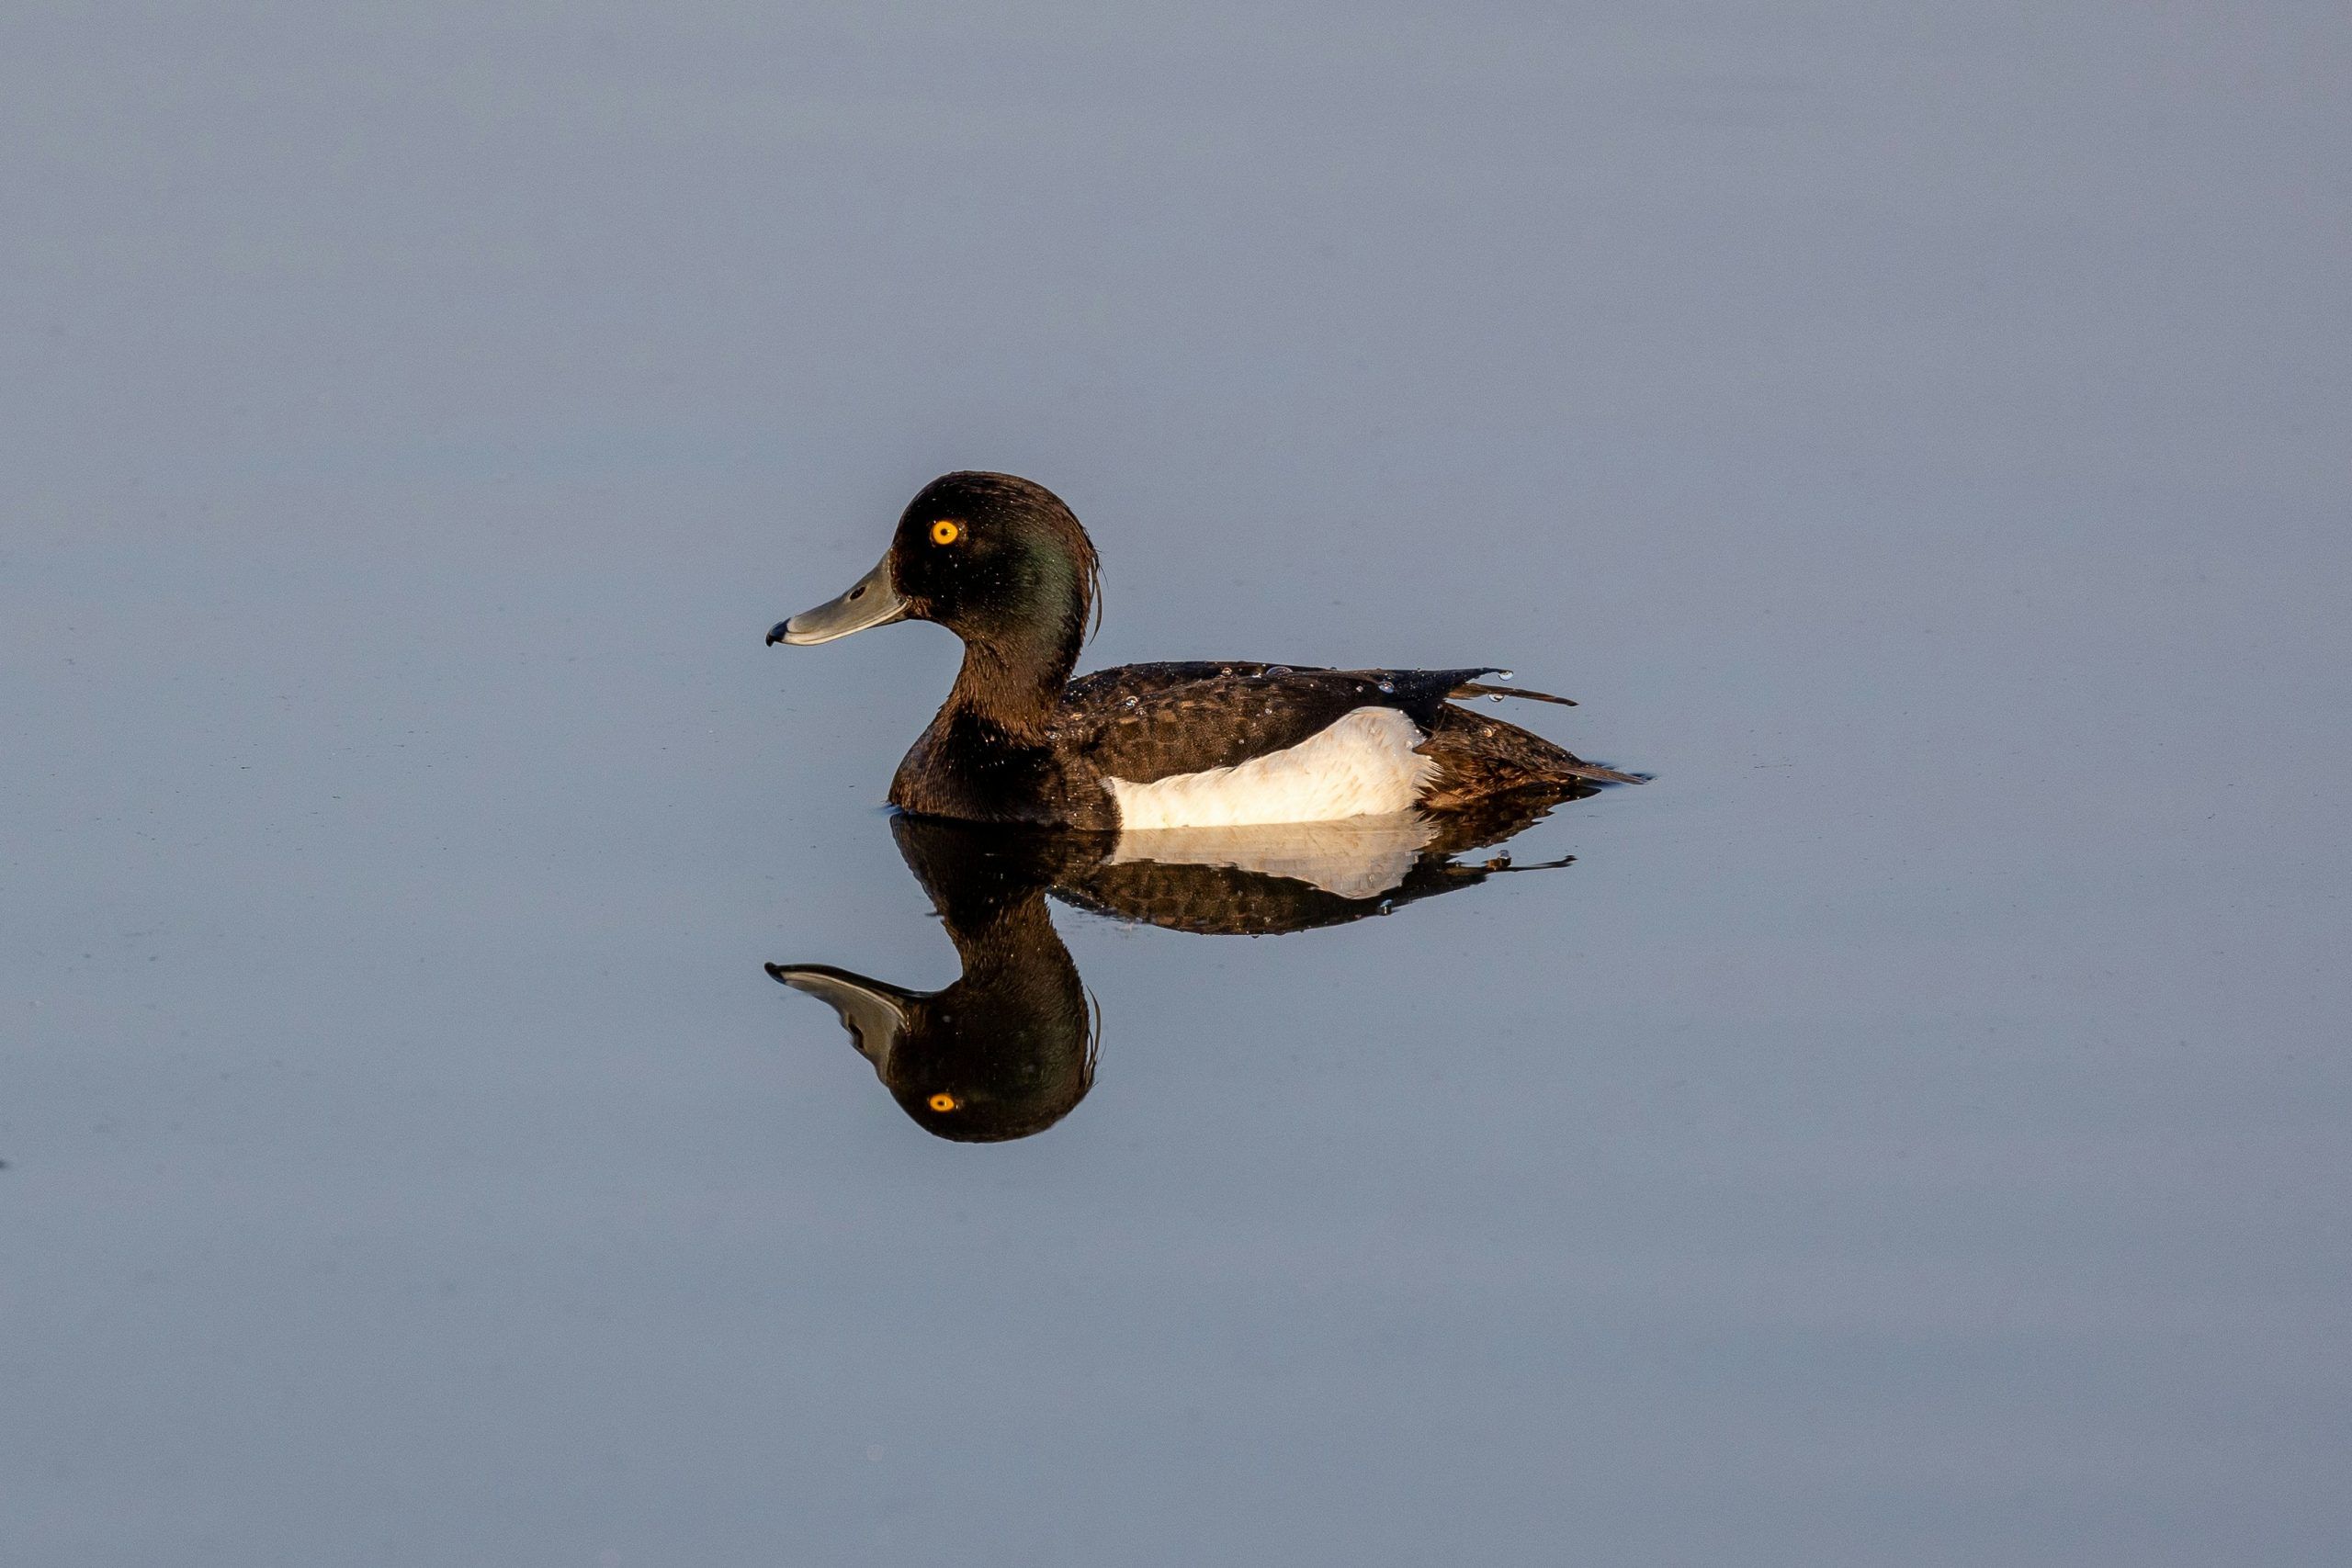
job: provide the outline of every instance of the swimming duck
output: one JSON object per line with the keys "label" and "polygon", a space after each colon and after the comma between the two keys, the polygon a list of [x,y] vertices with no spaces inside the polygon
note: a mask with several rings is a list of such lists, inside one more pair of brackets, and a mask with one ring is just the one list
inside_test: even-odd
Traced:
{"label": "swimming duck", "polygon": [[963,640],[964,661],[944,706],[898,767],[888,801],[917,815],[1106,831],[1321,820],[1414,810],[1442,811],[1525,791],[1560,797],[1600,783],[1642,783],[1640,777],[1588,763],[1530,731],[1451,705],[1448,698],[1487,694],[1575,705],[1549,694],[1480,682],[1497,669],[1344,670],[1238,661],[1136,663],[1070,679],[1098,594],[1098,555],[1072,511],[1047,489],[1012,475],[958,471],[932,481],[907,506],[882,561],[839,598],[775,626],[766,641],[810,646],[903,619],[933,620]]}

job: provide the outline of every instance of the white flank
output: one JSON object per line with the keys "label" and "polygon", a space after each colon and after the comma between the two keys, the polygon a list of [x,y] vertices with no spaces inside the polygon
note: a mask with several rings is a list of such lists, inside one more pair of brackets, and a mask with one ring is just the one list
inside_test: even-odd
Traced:
{"label": "white flank", "polygon": [[1146,784],[1107,778],[1125,829],[1305,822],[1403,812],[1414,807],[1438,765],[1413,750],[1423,735],[1405,714],[1392,707],[1368,706],[1353,710],[1294,747],[1227,767],[1170,776]]}
{"label": "white flank", "polygon": [[1148,862],[1163,864],[1218,865],[1303,882],[1345,898],[1363,899],[1390,891],[1401,883],[1434,834],[1433,825],[1417,811],[1326,821],[1123,830],[1109,858],[1110,864]]}

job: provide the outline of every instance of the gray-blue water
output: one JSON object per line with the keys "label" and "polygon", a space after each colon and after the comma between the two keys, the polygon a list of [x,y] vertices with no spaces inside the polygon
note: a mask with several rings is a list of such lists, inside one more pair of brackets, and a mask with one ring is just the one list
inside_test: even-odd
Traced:
{"label": "gray-blue water", "polygon": [[[40,1566],[899,1563],[2325,1564],[2352,1558],[2352,1090],[2346,935],[2352,39],[2335,6],[1690,4],[1529,8],[425,5],[17,6],[0,46],[0,1560]],[[1575,859],[1346,926],[1256,942],[1053,914],[1103,1019],[1091,1093],[1042,1135],[982,1146],[927,1137],[820,1008],[762,966],[816,962],[939,987],[957,964],[877,806],[955,663],[935,626],[768,650],[764,629],[851,581],[922,480],[958,466],[1024,472],[1069,498],[1103,551],[1108,608],[1086,663],[1217,656],[1339,664],[1502,664],[1584,703],[1531,722],[1657,783],[1564,807],[1511,852]]]}

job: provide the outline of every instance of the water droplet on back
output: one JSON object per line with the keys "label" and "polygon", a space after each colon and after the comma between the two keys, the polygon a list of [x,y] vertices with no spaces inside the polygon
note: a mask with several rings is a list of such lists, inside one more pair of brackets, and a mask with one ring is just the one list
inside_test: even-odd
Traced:
{"label": "water droplet on back", "polygon": [[1291,668],[1285,665],[1276,664],[1267,668],[1264,673],[1268,678],[1277,678],[1287,677],[1293,673]]}
{"label": "water droplet on back", "polygon": [[1377,689],[1384,694],[1393,694],[1395,690],[1394,682],[1387,680],[1383,680],[1377,682]]}

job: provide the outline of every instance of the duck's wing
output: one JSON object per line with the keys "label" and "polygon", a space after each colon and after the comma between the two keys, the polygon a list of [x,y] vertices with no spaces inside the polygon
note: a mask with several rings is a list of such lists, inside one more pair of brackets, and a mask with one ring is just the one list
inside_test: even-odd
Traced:
{"label": "duck's wing", "polygon": [[1065,694],[1063,724],[1073,744],[1102,775],[1138,784],[1223,767],[1298,745],[1355,709],[1370,706],[1399,709],[1427,733],[1438,725],[1447,697],[1494,671],[1481,668],[1440,671],[1344,670],[1240,662],[1168,662],[1123,666],[1091,674],[1071,683]]}

